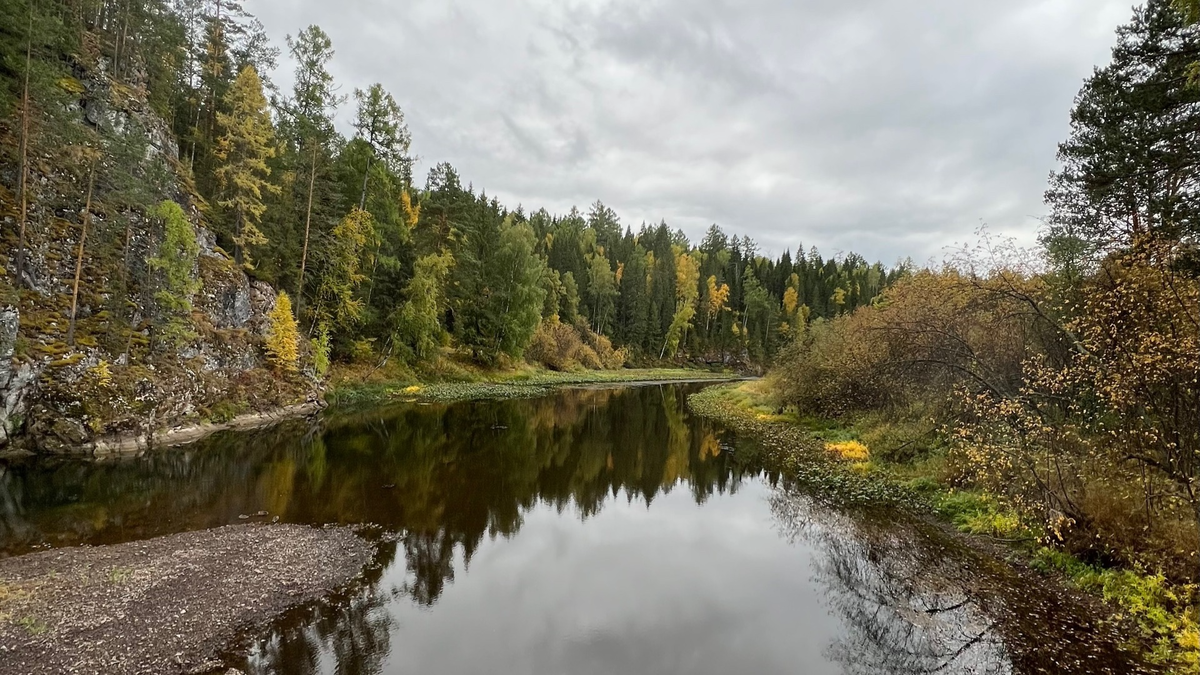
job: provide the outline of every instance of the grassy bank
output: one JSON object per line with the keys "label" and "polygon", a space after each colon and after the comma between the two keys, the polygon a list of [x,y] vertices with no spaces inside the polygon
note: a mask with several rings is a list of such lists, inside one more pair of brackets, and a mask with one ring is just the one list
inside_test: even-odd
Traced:
{"label": "grassy bank", "polygon": [[735,374],[683,368],[654,368],[560,372],[525,366],[494,370],[458,368],[422,373],[404,372],[372,373],[368,376],[362,371],[351,367],[335,372],[326,399],[331,405],[343,407],[366,406],[395,401],[445,402],[466,400],[528,398],[540,396],[562,387],[638,382],[730,379]]}
{"label": "grassy bank", "polygon": [[868,416],[849,424],[803,417],[774,403],[765,380],[707,388],[688,399],[693,411],[761,442],[765,462],[808,488],[815,500],[841,505],[881,505],[907,509],[941,519],[968,535],[1004,544],[1028,564],[1042,572],[1060,574],[1080,588],[1104,599],[1111,606],[1113,621],[1132,620],[1152,647],[1148,658],[1175,673],[1196,673],[1200,667],[1200,633],[1197,629],[1196,586],[1171,584],[1161,575],[1145,569],[1116,569],[1087,564],[1050,545],[1055,538],[1038,525],[1027,521],[991,494],[953,483],[933,434],[929,435],[922,452],[872,452],[872,442],[884,443],[896,435],[895,422]]}

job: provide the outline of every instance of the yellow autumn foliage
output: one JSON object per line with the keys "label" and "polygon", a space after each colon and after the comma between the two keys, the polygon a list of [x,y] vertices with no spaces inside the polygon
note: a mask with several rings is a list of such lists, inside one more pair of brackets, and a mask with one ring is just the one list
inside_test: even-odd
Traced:
{"label": "yellow autumn foliage", "polygon": [[825,447],[826,451],[848,461],[859,462],[866,462],[870,457],[870,452],[868,447],[864,444],[858,441],[847,441],[836,443],[827,443]]}
{"label": "yellow autumn foliage", "polygon": [[285,292],[280,292],[276,300],[275,306],[269,314],[270,327],[266,342],[267,353],[272,364],[278,370],[293,372],[297,370],[299,358],[299,335],[297,325],[293,316],[290,298]]}

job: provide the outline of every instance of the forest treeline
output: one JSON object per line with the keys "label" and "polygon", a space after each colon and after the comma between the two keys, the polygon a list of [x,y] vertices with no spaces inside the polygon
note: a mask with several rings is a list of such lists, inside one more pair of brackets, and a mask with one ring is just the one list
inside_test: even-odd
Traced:
{"label": "forest treeline", "polygon": [[[871,264],[856,254],[826,259],[814,249],[768,258],[749,237],[729,236],[714,225],[698,243],[662,222],[629,226],[599,200],[583,211],[555,214],[502,203],[470,185],[450,164],[438,164],[418,183],[406,120],[395,96],[380,84],[345,92],[328,71],[335,47],[322,29],[311,25],[286,40],[295,86],[283,92],[268,79],[280,55],[257,20],[231,0],[1,0],[0,67],[5,145],[5,209],[14,225],[5,232],[10,285],[37,287],[27,260],[29,241],[40,227],[28,204],[53,202],[60,217],[87,221],[68,236],[80,240],[70,303],[62,300],[61,315],[74,326],[80,295],[100,305],[130,293],[130,244],[142,229],[155,230],[149,279],[156,305],[150,318],[165,350],[186,343],[194,332],[189,324],[198,249],[189,222],[206,225],[237,266],[287,295],[296,326],[286,326],[286,312],[275,311],[268,353],[286,370],[311,363],[322,372],[328,359],[421,364],[453,350],[487,365],[524,358],[552,368],[600,367],[681,358],[742,365],[766,363],[792,335],[813,320],[835,317],[867,304],[908,269]],[[112,97],[166,123],[157,135],[153,123],[109,123],[93,102],[78,110],[97,77],[109,82]],[[59,166],[75,179],[51,192],[31,176]],[[163,167],[146,161],[150,145],[175,144]],[[351,121],[352,133],[345,137],[334,123],[340,113]],[[146,321],[138,312],[124,313],[131,325]]]}
{"label": "forest treeline", "polygon": [[[1156,572],[1179,582],[1195,583],[1200,519],[1200,191],[1200,87],[1197,83],[1200,32],[1190,16],[1165,0],[1150,0],[1122,27],[1109,64],[1094,70],[1075,100],[1069,137],[1058,148],[1059,165],[1045,194],[1050,213],[1037,250],[1025,250],[985,232],[978,247],[960,252],[941,269],[919,271],[885,290],[878,302],[811,328],[786,348],[773,375],[781,399],[809,413],[869,420],[875,455],[882,460],[931,466],[950,485],[983,489],[1041,526],[1047,540],[1089,563],[1141,570],[1153,577],[1145,592],[1184,606],[1195,601],[1194,585],[1171,591],[1152,585]],[[1194,609],[1160,621],[1162,643],[1197,657],[1195,619]]]}

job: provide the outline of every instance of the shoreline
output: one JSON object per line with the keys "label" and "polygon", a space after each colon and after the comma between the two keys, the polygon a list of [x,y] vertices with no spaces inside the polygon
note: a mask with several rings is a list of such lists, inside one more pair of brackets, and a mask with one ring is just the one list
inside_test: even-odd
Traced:
{"label": "shoreline", "polygon": [[450,403],[475,400],[498,400],[540,397],[561,389],[615,386],[642,386],[707,382],[720,383],[747,379],[742,375],[687,368],[657,369],[657,368],[566,372],[536,371],[496,372],[478,381],[420,382],[405,380],[356,383],[332,388],[321,398],[265,411],[241,414],[225,422],[202,422],[176,425],[151,431],[106,436],[72,447],[70,452],[47,454],[10,446],[0,449],[0,459],[38,457],[82,457],[98,459],[135,455],[155,449],[178,447],[196,442],[223,431],[245,431],[268,428],[284,422],[316,416],[327,410],[359,410],[396,403]]}
{"label": "shoreline", "polygon": [[234,430],[244,431],[267,428],[286,421],[315,415],[326,407],[322,401],[291,405],[262,412],[241,414],[224,423],[205,422],[193,425],[181,425],[145,434],[134,434],[100,438],[82,448],[89,449],[91,456],[106,457],[138,453],[157,448],[175,447],[196,442],[221,431]]}
{"label": "shoreline", "polygon": [[[758,440],[764,456],[750,459],[770,465],[806,488],[814,500],[839,507],[893,509],[928,522],[976,551],[1012,568],[1032,571],[1061,584],[1064,593],[1077,595],[1109,616],[1106,620],[1119,627],[1130,645],[1137,645],[1138,655],[1165,672],[1192,661],[1182,635],[1162,634],[1161,620],[1180,608],[1137,592],[1138,586],[1150,578],[1149,573],[1117,568],[1108,572],[1113,576],[1105,580],[1106,569],[1093,568],[1041,546],[1035,532],[1020,523],[1016,515],[1003,511],[988,494],[976,494],[938,483],[916,486],[923,478],[908,481],[869,467],[870,461],[858,462],[834,456],[817,432],[777,411],[767,412],[767,401],[761,392],[728,386],[709,388],[688,398],[688,407],[693,413],[714,421],[740,435]],[[1009,528],[1008,518],[1012,518],[1011,530],[999,532],[998,522]]]}
{"label": "shoreline", "polygon": [[[154,449],[182,446],[199,441],[219,432],[230,430],[245,431],[267,428],[288,421],[316,415],[328,406],[324,401],[318,400],[258,412],[241,414],[225,422],[201,422],[194,424],[183,424],[141,433],[127,433],[100,437],[88,442],[72,447],[70,452],[54,453],[37,453],[21,447],[6,447],[0,450],[0,459],[40,457],[79,457],[99,459],[139,454]],[[27,443],[31,438],[25,437]]]}
{"label": "shoreline", "polygon": [[147,672],[204,674],[228,671],[222,656],[248,631],[257,631],[288,610],[325,597],[355,580],[370,561],[376,548],[349,527],[316,528],[289,524],[246,524],[182,533],[121,544],[53,549],[0,560],[0,662],[0,675],[36,675],[65,672],[129,674]]}
{"label": "shoreline", "polygon": [[741,375],[694,368],[634,368],[609,370],[581,371],[520,370],[491,372],[478,379],[421,381],[413,379],[366,381],[335,385],[326,392],[326,399],[331,409],[354,409],[397,402],[447,403],[471,400],[488,400],[536,397],[559,389],[589,386],[677,383],[688,381],[726,381],[741,379]]}

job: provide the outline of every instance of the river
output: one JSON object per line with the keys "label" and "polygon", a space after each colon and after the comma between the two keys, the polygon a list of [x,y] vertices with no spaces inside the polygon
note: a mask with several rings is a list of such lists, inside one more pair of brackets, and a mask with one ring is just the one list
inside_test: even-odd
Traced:
{"label": "river", "polygon": [[294,422],[256,433],[222,434],[190,446],[106,461],[40,460],[0,463],[0,557],[56,546],[115,543],[240,522],[369,524],[380,551],[361,582],[323,603],[295,610],[232,649],[227,660],[248,673],[528,674],[685,673],[907,674],[912,673],[1133,672],[1126,656],[1074,604],[924,522],[894,514],[837,510],[755,465],[755,445],[688,413],[685,400],[701,383],[568,389],[543,398],[434,405],[401,404],[367,412],[331,414],[319,422]]}

